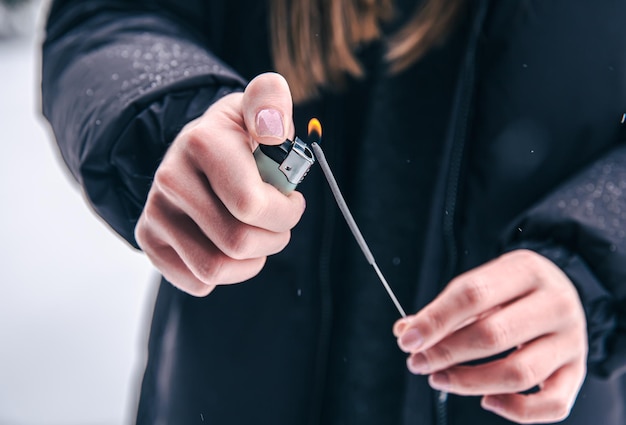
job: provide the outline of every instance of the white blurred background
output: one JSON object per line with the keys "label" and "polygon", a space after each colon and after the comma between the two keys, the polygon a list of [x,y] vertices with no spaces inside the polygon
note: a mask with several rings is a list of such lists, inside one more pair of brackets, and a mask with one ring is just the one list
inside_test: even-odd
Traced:
{"label": "white blurred background", "polygon": [[119,425],[132,423],[138,389],[143,369],[148,325],[155,293],[157,277],[147,259],[113,234],[88,208],[78,188],[64,168],[48,128],[40,115],[39,98],[39,45],[42,37],[43,5],[33,0],[28,6],[13,10],[0,7],[0,259],[0,425]]}

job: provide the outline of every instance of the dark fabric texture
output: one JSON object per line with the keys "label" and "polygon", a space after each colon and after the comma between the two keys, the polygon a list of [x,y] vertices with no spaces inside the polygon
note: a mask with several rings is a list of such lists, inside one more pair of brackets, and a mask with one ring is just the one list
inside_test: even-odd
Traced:
{"label": "dark fabric texture", "polygon": [[[153,174],[169,144],[186,123],[200,115],[219,97],[243,87],[245,81],[214,56],[194,42],[185,27],[161,16],[158,8],[136,5],[131,2],[110,2],[81,3],[76,7],[53,4],[43,58],[43,89],[45,99],[56,99],[54,105],[44,101],[43,112],[50,121],[65,161],[75,177],[84,188],[92,206],[123,238],[135,245],[133,231],[149,190]],[[69,56],[81,59],[67,62]]]}
{"label": "dark fabric texture", "polygon": [[[430,302],[453,276],[519,247],[534,250],[556,263],[572,280],[585,307],[589,339],[588,376],[566,425],[625,425],[626,417],[626,131],[626,3],[615,0],[470,0],[455,32],[410,69],[393,77],[386,72],[382,43],[363,46],[358,52],[369,73],[361,80],[348,79],[344,88],[325,88],[320,98],[295,107],[296,134],[305,135],[308,118],[317,116],[324,126],[324,149],[357,220],[380,265],[407,311],[413,312]],[[444,404],[421,376],[409,375],[390,330],[397,313],[347,230],[316,166],[299,187],[307,199],[307,210],[283,253],[270,257],[262,273],[244,284],[221,287],[204,299],[189,297],[163,280],[154,313],[147,364],[137,416],[137,424],[348,424],[433,425],[443,416],[449,425],[511,423],[480,408],[479,398],[450,396]],[[136,247],[133,232],[159,162],[182,127],[227,93],[244,89],[247,80],[271,68],[266,2],[249,0],[211,1],[154,1],[54,0],[51,5],[43,47],[42,108],[51,125],[62,156],[94,209],[126,242]],[[388,26],[389,32],[407,18],[417,1],[398,1],[398,20]]]}

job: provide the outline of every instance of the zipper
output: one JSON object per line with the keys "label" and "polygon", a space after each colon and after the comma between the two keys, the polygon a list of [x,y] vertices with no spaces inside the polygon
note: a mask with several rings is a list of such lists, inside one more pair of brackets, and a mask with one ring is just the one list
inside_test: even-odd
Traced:
{"label": "zipper", "polygon": [[436,413],[437,423],[441,425],[447,424],[447,403],[448,393],[443,391],[437,391],[437,406]]}
{"label": "zipper", "polygon": [[[451,137],[452,141],[449,170],[446,183],[446,194],[444,204],[445,212],[443,222],[443,237],[447,255],[447,262],[441,286],[454,276],[458,260],[458,248],[455,236],[455,217],[459,194],[460,179],[469,127],[469,121],[472,101],[474,97],[477,46],[480,33],[485,19],[488,6],[488,0],[482,0],[479,5],[472,27],[464,61],[454,108],[455,116],[454,132]],[[448,393],[440,391],[436,391],[436,413],[437,425],[447,425],[448,421],[447,408]]]}

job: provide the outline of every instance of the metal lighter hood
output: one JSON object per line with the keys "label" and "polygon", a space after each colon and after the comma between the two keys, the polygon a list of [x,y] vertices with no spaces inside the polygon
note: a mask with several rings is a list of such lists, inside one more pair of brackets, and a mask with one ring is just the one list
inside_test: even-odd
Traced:
{"label": "metal lighter hood", "polygon": [[310,168],[315,161],[313,154],[307,145],[300,139],[297,136],[294,141],[288,140],[277,146],[259,145],[254,152],[255,160],[261,176],[264,181],[272,185],[284,193],[288,193],[294,190],[307,174]]}

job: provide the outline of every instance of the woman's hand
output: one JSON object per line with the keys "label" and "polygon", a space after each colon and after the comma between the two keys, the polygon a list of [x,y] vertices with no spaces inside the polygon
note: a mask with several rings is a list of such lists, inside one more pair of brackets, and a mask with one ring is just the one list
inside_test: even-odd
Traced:
{"label": "woman's hand", "polygon": [[[508,419],[521,423],[548,423],[562,420],[568,416],[586,374],[587,340],[585,315],[578,295],[572,283],[560,269],[547,259],[532,251],[518,250],[506,254],[495,260],[455,278],[436,299],[417,314],[400,320],[394,325],[394,333],[402,350],[410,354],[407,363],[409,370],[416,374],[430,374],[429,381],[433,388],[460,395],[482,395],[482,407]],[[486,358],[506,351],[515,348],[507,357],[474,366],[462,365],[468,361]],[[539,385],[540,391],[525,395],[519,393]]]}
{"label": "woman's hand", "polygon": [[182,290],[196,296],[205,296],[217,285],[241,282],[255,276],[262,268],[267,256],[281,251],[290,240],[290,231],[298,222],[305,208],[304,197],[296,191],[287,196],[261,180],[252,154],[258,143],[277,145],[293,134],[291,95],[286,81],[278,74],[263,74],[253,80],[243,93],[230,94],[215,103],[199,118],[189,123],[175,139],[157,170],[148,198],[135,230],[136,241],[167,280]]}

